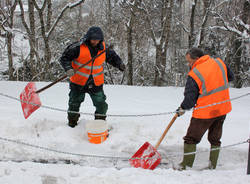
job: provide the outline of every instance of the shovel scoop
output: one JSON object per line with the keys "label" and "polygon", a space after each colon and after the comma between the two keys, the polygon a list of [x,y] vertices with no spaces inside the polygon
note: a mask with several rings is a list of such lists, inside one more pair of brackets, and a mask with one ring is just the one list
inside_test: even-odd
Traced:
{"label": "shovel scoop", "polygon": [[26,119],[35,111],[41,106],[41,102],[38,93],[36,93],[36,86],[34,82],[29,82],[24,89],[20,95],[20,99],[23,112],[25,119]]}
{"label": "shovel scoop", "polygon": [[67,75],[65,75],[60,78],[44,87],[38,90],[37,91],[36,86],[34,82],[29,82],[21,93],[20,95],[20,99],[23,112],[25,119],[26,119],[35,111],[41,106],[41,102],[38,94],[43,91],[49,88],[55,84],[67,78]]}
{"label": "shovel scoop", "polygon": [[131,158],[129,161],[131,165],[137,168],[140,167],[144,169],[149,169],[153,170],[154,169],[160,164],[161,160],[161,156],[159,152],[148,142],[145,142],[139,149]]}
{"label": "shovel scoop", "polygon": [[136,168],[140,167],[144,169],[148,169],[152,170],[154,169],[160,164],[161,160],[161,156],[157,149],[164,138],[166,134],[178,116],[179,115],[175,114],[171,121],[166,128],[164,132],[157,143],[155,147],[153,147],[150,143],[146,142],[142,145],[139,149],[129,160],[130,165]]}

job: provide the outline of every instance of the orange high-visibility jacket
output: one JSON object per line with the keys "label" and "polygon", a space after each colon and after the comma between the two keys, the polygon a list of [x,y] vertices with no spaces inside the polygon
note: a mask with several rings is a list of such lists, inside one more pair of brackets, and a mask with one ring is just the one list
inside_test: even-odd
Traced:
{"label": "orange high-visibility jacket", "polygon": [[[92,75],[96,86],[100,86],[100,85],[104,84],[104,80],[103,65],[106,59],[106,56],[105,51],[104,53],[97,57],[94,61],[95,62],[91,62],[76,72],[77,73],[70,78],[70,81],[74,83],[83,86],[85,85],[90,75]],[[87,63],[92,58],[91,55],[89,48],[84,44],[80,45],[80,53],[77,59],[73,60],[72,62],[72,66],[75,70],[83,64]],[[105,43],[103,42],[104,49],[98,51],[97,55],[104,50],[105,50]]]}
{"label": "orange high-visibility jacket", "polygon": [[[199,88],[199,92],[200,94],[196,103],[195,109],[193,111],[193,118],[208,119],[218,117],[226,114],[230,112],[232,108],[229,95],[229,88],[227,76],[227,71],[226,66],[222,60],[218,58],[216,59],[210,58],[208,54],[198,59],[193,65],[191,70],[188,75],[192,77],[196,82]],[[222,101],[226,101],[228,102],[210,106],[208,106],[214,103],[224,102]],[[206,108],[200,108],[204,106]]]}

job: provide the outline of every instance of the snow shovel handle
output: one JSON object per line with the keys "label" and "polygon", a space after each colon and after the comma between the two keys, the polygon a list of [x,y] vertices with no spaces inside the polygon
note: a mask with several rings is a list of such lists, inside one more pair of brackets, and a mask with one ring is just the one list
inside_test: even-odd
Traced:
{"label": "snow shovel handle", "polygon": [[[65,75],[55,81],[44,87],[36,91],[35,93],[37,93],[37,94],[49,88],[55,84],[63,80],[69,76]],[[87,63],[83,64],[76,69],[74,69],[75,72],[79,70],[90,63],[91,62],[92,62],[98,57],[104,53],[105,53],[107,49],[104,50],[94,57],[90,59]]]}
{"label": "snow shovel handle", "polygon": [[166,128],[164,132],[157,143],[155,147],[155,149],[158,149],[159,146],[167,133],[170,128],[177,118],[178,116],[178,114],[175,114],[175,115],[170,122]]}

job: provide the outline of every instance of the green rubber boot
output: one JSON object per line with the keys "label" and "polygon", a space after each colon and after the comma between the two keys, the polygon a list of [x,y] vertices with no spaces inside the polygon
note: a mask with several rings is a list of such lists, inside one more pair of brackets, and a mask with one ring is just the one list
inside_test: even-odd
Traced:
{"label": "green rubber boot", "polygon": [[[192,167],[194,162],[195,156],[195,154],[190,154],[192,155],[184,155],[183,160],[179,165],[178,171],[179,170],[185,170],[187,166],[190,167]],[[195,152],[196,150],[196,144],[188,144],[184,143],[184,154],[186,153]]]}
{"label": "green rubber boot", "polygon": [[[218,159],[220,150],[218,149],[217,150],[211,151],[210,152],[209,161],[210,159],[209,165],[209,169],[216,169]],[[215,146],[211,145],[211,149],[215,149],[220,147],[221,146]]]}
{"label": "green rubber boot", "polygon": [[80,115],[81,114],[72,114],[74,115],[70,114],[68,116],[68,126],[72,127],[70,128],[75,128],[73,127],[77,126],[77,123],[79,119]]}

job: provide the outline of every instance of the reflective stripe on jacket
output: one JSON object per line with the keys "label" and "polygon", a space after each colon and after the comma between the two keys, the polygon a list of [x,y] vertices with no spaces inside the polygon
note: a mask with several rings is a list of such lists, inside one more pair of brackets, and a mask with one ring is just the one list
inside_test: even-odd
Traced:
{"label": "reflective stripe on jacket", "polygon": [[[71,82],[75,83],[76,84],[84,86],[86,83],[90,75],[92,75],[94,80],[95,85],[98,86],[104,84],[104,80],[103,65],[106,59],[106,55],[105,52],[99,56],[93,61],[88,64],[76,72],[76,74],[70,78]],[[83,45],[80,45],[80,53],[77,59],[73,60],[72,63],[72,67],[75,69],[79,68],[82,65],[86,63],[90,60],[91,60],[91,54],[89,49],[85,44],[81,44]],[[97,54],[97,55],[100,54],[103,50],[99,50]],[[105,50],[105,44],[103,41],[104,50]]]}
{"label": "reflective stripe on jacket", "polygon": [[204,108],[200,108],[201,107],[220,102],[225,101],[230,99],[229,94],[227,72],[226,66],[223,61],[218,58],[216,59],[210,58],[207,54],[198,59],[193,65],[191,70],[188,75],[192,77],[196,82],[199,88],[199,92],[200,94],[196,103],[195,109],[196,108],[193,112],[193,118],[208,119],[213,118],[224,115],[230,112],[232,108],[230,101],[220,104]]}

